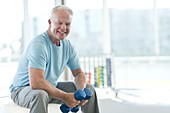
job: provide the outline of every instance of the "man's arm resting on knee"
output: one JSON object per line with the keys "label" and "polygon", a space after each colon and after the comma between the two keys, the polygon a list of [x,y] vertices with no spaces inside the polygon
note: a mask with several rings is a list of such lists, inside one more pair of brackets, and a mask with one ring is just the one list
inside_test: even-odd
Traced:
{"label": "man's arm resting on knee", "polygon": [[29,70],[29,74],[30,86],[32,89],[42,89],[46,91],[49,95],[50,97],[62,100],[64,102],[69,106],[76,106],[74,105],[80,102],[76,102],[78,101],[74,99],[74,93],[67,93],[57,88],[44,78],[45,72],[44,70],[34,68],[30,68]]}

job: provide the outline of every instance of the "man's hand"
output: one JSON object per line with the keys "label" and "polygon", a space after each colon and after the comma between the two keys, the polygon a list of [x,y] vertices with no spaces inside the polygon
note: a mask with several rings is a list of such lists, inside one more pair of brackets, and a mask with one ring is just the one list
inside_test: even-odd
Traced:
{"label": "man's hand", "polygon": [[89,100],[83,100],[77,105],[81,106],[85,105],[88,101]]}
{"label": "man's hand", "polygon": [[67,93],[64,99],[63,100],[63,101],[67,106],[71,108],[75,107],[80,104],[80,101],[76,100],[74,96],[74,93]]}

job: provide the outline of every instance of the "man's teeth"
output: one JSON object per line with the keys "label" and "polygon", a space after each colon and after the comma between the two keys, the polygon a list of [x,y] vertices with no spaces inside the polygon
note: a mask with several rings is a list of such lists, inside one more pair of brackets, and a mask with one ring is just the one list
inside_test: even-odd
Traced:
{"label": "man's teeth", "polygon": [[65,32],[58,32],[61,34],[65,34]]}

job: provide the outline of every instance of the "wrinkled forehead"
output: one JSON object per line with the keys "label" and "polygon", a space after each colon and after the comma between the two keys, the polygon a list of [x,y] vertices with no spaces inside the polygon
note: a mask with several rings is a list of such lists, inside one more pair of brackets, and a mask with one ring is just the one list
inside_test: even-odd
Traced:
{"label": "wrinkled forehead", "polygon": [[52,14],[51,19],[52,21],[57,22],[67,23],[71,23],[72,19],[72,15],[66,10],[61,10],[63,9],[59,10],[58,10]]}

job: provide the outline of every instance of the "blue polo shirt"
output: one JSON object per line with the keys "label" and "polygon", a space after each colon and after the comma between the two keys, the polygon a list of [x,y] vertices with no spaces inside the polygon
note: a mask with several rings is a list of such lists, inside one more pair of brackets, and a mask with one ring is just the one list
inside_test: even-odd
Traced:
{"label": "blue polo shirt", "polygon": [[77,53],[71,44],[69,40],[65,39],[60,41],[60,46],[55,46],[57,45],[53,44],[48,35],[47,32],[45,32],[35,37],[29,44],[27,48],[23,53],[23,54],[20,59],[17,71],[12,84],[10,87],[10,91],[12,91],[16,89],[24,86],[29,85],[29,80],[28,69],[31,68],[35,68],[45,70],[45,79],[55,86],[57,85],[57,81],[59,77],[63,71],[66,65],[72,70],[76,70],[76,69],[80,68],[79,58],[78,57]]}

